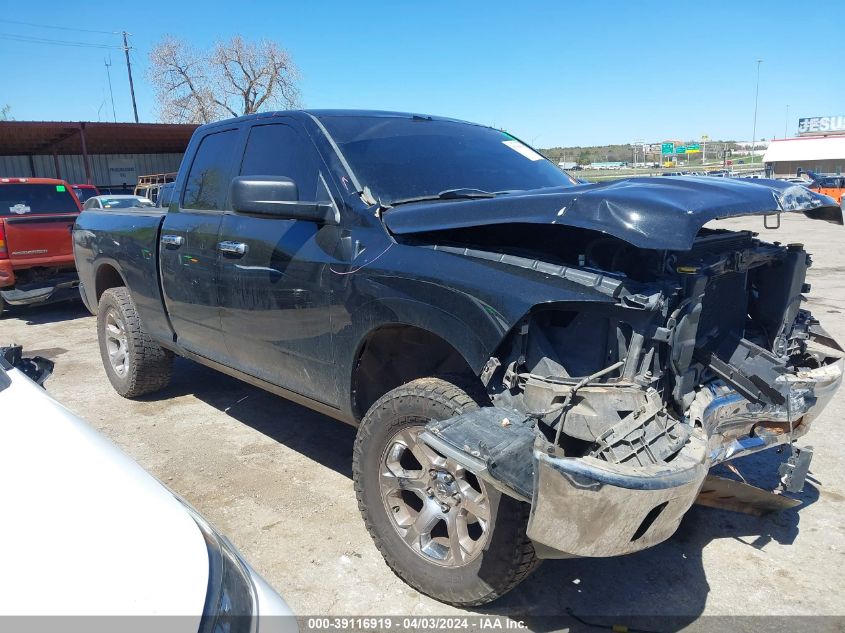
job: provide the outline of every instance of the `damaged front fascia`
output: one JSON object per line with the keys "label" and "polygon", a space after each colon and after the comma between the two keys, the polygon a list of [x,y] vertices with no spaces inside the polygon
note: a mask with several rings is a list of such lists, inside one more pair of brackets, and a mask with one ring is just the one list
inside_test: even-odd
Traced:
{"label": "damaged front fascia", "polygon": [[[703,489],[711,495],[704,500],[711,506],[717,503],[707,483],[707,473],[713,465],[779,445],[787,445],[807,431],[811,422],[828,403],[842,381],[842,353],[823,332],[810,332],[808,353],[822,364],[818,367],[802,369],[781,375],[773,386],[783,397],[785,405],[751,402],[718,378],[700,389],[687,417],[678,420],[666,415],[659,395],[651,387],[639,388],[645,405],[637,412],[631,413],[598,438],[597,446],[581,457],[569,456],[540,430],[541,421],[525,412],[508,406],[485,407],[447,420],[430,422],[420,438],[436,450],[452,458],[492,486],[513,497],[532,503],[528,532],[540,557],[612,556],[635,552],[663,541],[674,533],[681,519]],[[758,491],[746,492],[748,511],[778,509],[792,505]],[[598,402],[609,399],[615,385],[588,385]],[[637,389],[632,385],[619,385],[620,391]],[[667,459],[657,457],[673,452]]]}
{"label": "damaged front fascia", "polygon": [[685,251],[691,248],[701,228],[711,220],[750,215],[766,215],[782,213],[802,213],[807,217],[843,225],[842,209],[832,198],[784,181],[693,177],[643,177],[565,188],[499,195],[493,198],[410,204],[395,208],[384,214],[383,221],[392,233],[399,235],[419,234],[467,227],[500,224],[539,224],[568,226],[594,230],[619,238],[639,248]]}
{"label": "damaged front fascia", "polygon": [[[627,324],[631,329],[623,347],[589,380],[532,371],[526,364],[533,315],[515,327],[509,353],[491,358],[482,374],[494,405],[447,420],[431,422],[421,438],[437,450],[452,457],[502,492],[533,504],[528,532],[541,556],[607,556],[632,552],[656,544],[671,535],[703,486],[707,472],[713,465],[793,440],[807,432],[810,423],[826,405],[842,380],[843,352],[810,315],[798,308],[809,258],[800,247],[757,244],[754,248],[703,258],[693,266],[681,256],[670,262],[679,271],[680,294],[656,283],[647,293],[623,278],[561,267],[544,271],[600,288],[617,300],[613,305],[590,306],[591,315],[607,318],[612,325]],[[709,283],[739,274],[743,280],[757,268],[780,278],[785,291],[765,308],[782,314],[769,323],[773,331],[755,339],[719,337],[717,332],[699,331]],[[463,251],[464,256],[497,257],[496,261],[538,269],[540,264],[530,259]],[[765,284],[770,280],[763,275],[754,281]]]}

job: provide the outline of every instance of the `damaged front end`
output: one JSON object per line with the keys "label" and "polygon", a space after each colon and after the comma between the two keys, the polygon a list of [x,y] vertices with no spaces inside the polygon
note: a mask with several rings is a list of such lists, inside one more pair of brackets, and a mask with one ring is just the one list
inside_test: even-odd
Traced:
{"label": "damaged front end", "polygon": [[[420,438],[506,494],[532,503],[528,533],[541,557],[622,555],[666,540],[700,494],[711,466],[777,445],[788,445],[807,432],[842,380],[843,352],[801,304],[810,257],[798,243],[785,246],[760,241],[753,233],[702,229],[689,251],[641,250],[616,238],[585,233],[571,256],[583,283],[605,287],[615,300],[605,305],[568,303],[538,306],[517,325],[481,374],[494,406],[429,424]],[[784,476],[790,490],[800,489],[809,453],[785,467]],[[462,255],[485,257],[484,252],[463,249]]]}

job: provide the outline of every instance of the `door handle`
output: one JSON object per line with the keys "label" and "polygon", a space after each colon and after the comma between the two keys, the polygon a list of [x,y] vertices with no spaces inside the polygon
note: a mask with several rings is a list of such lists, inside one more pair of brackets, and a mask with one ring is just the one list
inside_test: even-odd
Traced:
{"label": "door handle", "polygon": [[247,244],[241,242],[227,241],[223,241],[218,243],[217,247],[219,251],[225,254],[239,257],[245,255],[248,249]]}
{"label": "door handle", "polygon": [[162,235],[160,239],[161,244],[168,248],[179,248],[183,244],[184,240],[183,236],[173,235]]}

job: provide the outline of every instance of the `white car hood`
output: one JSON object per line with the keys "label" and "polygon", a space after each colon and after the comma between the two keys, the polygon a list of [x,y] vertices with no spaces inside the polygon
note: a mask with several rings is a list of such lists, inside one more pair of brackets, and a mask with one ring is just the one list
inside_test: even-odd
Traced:
{"label": "white car hood", "polygon": [[12,384],[0,392],[0,502],[3,508],[0,531],[3,552],[0,579],[0,615],[186,615],[185,628],[196,630],[203,610],[208,580],[208,556],[204,538],[193,519],[171,492],[115,446],[59,404],[17,370],[9,370]]}

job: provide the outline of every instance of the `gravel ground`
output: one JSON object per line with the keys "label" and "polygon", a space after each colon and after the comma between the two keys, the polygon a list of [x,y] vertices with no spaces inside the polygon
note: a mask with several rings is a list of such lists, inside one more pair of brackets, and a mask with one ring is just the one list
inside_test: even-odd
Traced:
{"label": "gravel ground", "polygon": [[[174,380],[167,390],[139,401],[124,400],[113,392],[102,369],[96,339],[95,322],[79,302],[13,311],[0,321],[0,341],[22,343],[28,355],[40,354],[56,361],[55,373],[47,383],[48,392],[110,438],[148,470],[189,501],[226,534],[300,615],[417,615],[466,613],[424,597],[397,579],[385,565],[364,528],[356,506],[351,479],[352,428],[184,359],[177,361]],[[526,582],[500,601],[475,612],[521,618],[566,613],[621,616],[663,614],[681,616],[680,623],[693,623],[700,615],[845,615],[845,518],[843,390],[800,442],[816,446],[811,481],[800,496],[803,506],[763,519],[694,506],[673,538],[649,550],[622,558],[547,561]],[[764,231],[761,218],[722,222],[724,226],[762,231],[767,239],[804,243],[816,260],[808,278],[813,286],[808,306],[838,340],[845,341],[845,247],[845,228],[798,218],[784,218],[780,231]],[[785,458],[770,451],[736,463],[753,483],[775,486],[777,464]]]}

